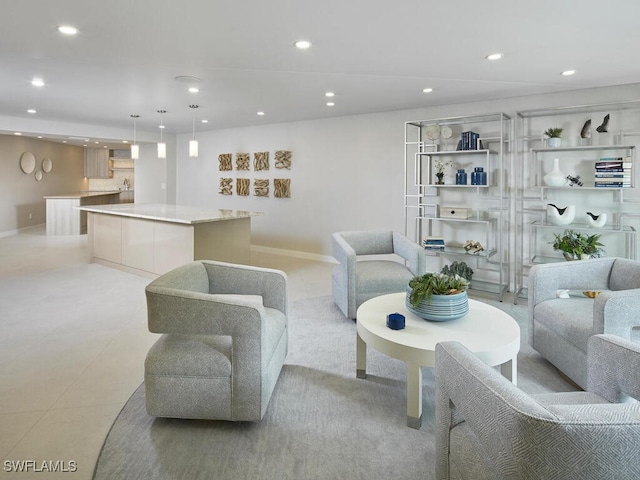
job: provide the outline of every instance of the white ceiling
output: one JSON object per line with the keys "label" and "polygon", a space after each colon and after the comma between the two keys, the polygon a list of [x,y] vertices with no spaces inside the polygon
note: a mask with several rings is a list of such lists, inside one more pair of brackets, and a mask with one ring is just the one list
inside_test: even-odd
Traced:
{"label": "white ceiling", "polygon": [[[107,0],[5,0],[0,18],[0,115],[124,128],[132,126],[131,114],[139,114],[138,129],[156,131],[161,119],[156,110],[165,108],[164,122],[171,133],[191,132],[193,116],[189,104],[199,104],[195,119],[209,119],[207,126],[197,123],[196,130],[244,126],[448,104],[640,82],[640,2],[636,0],[529,0],[453,0],[436,2],[432,0]],[[200,77],[198,95],[186,92],[188,85],[174,80],[181,75]],[[75,25],[81,32],[74,38],[61,36],[55,27],[65,24]],[[308,51],[297,50],[292,43],[303,38],[314,43]],[[483,57],[492,52],[504,52],[504,59],[491,63]],[[32,77],[42,77],[47,85],[39,90],[30,84]],[[333,90],[335,106],[327,108],[324,93]],[[559,72],[574,68],[578,73],[568,78]],[[421,93],[424,87],[433,87],[433,94]],[[30,107],[38,111],[34,116],[25,112]]]}

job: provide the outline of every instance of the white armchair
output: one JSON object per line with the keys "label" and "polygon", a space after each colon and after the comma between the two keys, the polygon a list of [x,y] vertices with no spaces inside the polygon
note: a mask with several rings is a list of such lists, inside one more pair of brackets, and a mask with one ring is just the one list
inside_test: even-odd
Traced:
{"label": "white armchair", "polygon": [[[390,231],[355,231],[334,233],[332,237],[333,256],[340,264],[333,268],[332,281],[333,300],[347,318],[355,319],[358,307],[365,301],[377,296],[405,291],[410,280],[415,276],[426,274],[426,256],[422,247],[401,233]],[[358,260],[357,256],[380,255],[394,255],[398,259],[376,259]]]}
{"label": "white armchair", "polygon": [[[590,336],[597,334],[613,334],[631,341],[640,340],[640,262],[614,257],[579,261],[572,261],[533,266],[529,274],[528,311],[529,315],[528,330],[529,344],[579,386],[583,388],[587,387],[587,343]],[[566,289],[578,291],[602,291],[595,299],[584,297],[558,298],[557,291]]]}

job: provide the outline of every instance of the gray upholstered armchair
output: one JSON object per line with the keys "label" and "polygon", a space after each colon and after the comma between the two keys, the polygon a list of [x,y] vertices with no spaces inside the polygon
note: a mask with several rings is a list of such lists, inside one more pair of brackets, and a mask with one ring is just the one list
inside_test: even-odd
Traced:
{"label": "gray upholstered armchair", "polygon": [[[422,247],[402,234],[390,230],[386,231],[361,231],[339,232],[332,235],[333,256],[339,263],[332,271],[332,289],[334,301],[347,318],[355,319],[357,308],[365,301],[380,295],[405,291],[409,282],[414,276],[426,274],[426,257]],[[393,253],[402,263],[393,259],[370,259],[358,262],[356,256],[379,255],[392,255]]]}
{"label": "gray upholstered armchair", "polygon": [[152,281],[146,288],[149,331],[163,334],[150,350],[145,361],[146,410],[152,416],[243,421],[258,421],[262,419],[279,376],[288,349],[287,308],[287,280],[284,273],[276,270],[209,261],[196,261],[177,268]]}
{"label": "gray upholstered armchair", "polygon": [[[582,388],[587,387],[587,342],[590,336],[603,333],[616,335],[629,340],[637,341],[640,330],[640,262],[619,258],[603,258],[581,261],[574,261],[534,266],[530,271],[528,299],[529,321],[528,330],[529,344],[561,371]],[[557,293],[560,289],[577,291],[578,297],[558,298]],[[603,291],[594,300],[581,295],[581,291]]]}
{"label": "gray upholstered armchair", "polygon": [[436,346],[435,378],[436,382],[436,479],[501,480],[602,480],[606,479],[629,480],[640,478],[640,462],[637,453],[640,448],[640,405],[637,401],[618,403],[626,399],[640,399],[640,346],[612,335],[596,335],[589,339],[589,386],[587,392],[551,393],[531,396],[523,392],[457,342],[445,342]]}

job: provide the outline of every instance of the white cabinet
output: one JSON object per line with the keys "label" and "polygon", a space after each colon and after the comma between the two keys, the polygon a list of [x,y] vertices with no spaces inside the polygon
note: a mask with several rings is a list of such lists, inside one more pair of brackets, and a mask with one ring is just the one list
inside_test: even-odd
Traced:
{"label": "white cabinet", "polygon": [[[404,209],[405,233],[421,245],[426,237],[441,237],[445,243],[445,248],[427,249],[427,271],[440,271],[442,267],[455,261],[465,261],[474,271],[471,288],[497,294],[500,299],[509,286],[509,261],[508,234],[510,203],[508,192],[509,162],[509,140],[512,119],[503,113],[494,114],[405,122],[405,162]],[[468,241],[477,242],[485,249],[476,252],[463,248]],[[464,170],[467,177],[465,184],[456,183],[456,172]],[[472,176],[475,169],[482,169],[485,178],[475,183]],[[440,169],[445,174],[442,180],[436,175]]]}
{"label": "white cabinet", "polygon": [[88,178],[112,178],[113,174],[111,167],[111,161],[108,149],[85,148],[84,155],[84,176]]}
{"label": "white cabinet", "polygon": [[[620,104],[597,105],[526,111],[517,113],[517,187],[516,210],[517,226],[515,234],[516,246],[516,299],[527,296],[529,270],[534,264],[565,261],[561,253],[552,249],[553,237],[567,229],[590,235],[599,233],[607,255],[635,259],[638,254],[637,230],[640,226],[640,201],[636,152],[640,141],[639,101]],[[596,171],[597,163],[619,161],[632,166],[625,172],[616,172],[607,177]],[[542,132],[551,127],[563,128],[561,147],[549,148]],[[553,212],[557,208],[575,208],[575,218],[569,223],[560,225]],[[545,175],[559,169],[566,182],[545,180]],[[596,216],[606,215],[606,222],[600,226],[589,220],[587,211]],[[598,132],[597,128],[602,121],[609,114],[608,131]],[[602,182],[609,180],[614,182],[619,180],[623,185],[602,186]],[[586,133],[585,125],[591,119],[590,133]]]}

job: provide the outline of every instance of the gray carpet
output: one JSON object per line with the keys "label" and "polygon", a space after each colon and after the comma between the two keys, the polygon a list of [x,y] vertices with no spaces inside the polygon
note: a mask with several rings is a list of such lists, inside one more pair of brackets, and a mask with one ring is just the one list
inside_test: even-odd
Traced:
{"label": "gray carpet", "polygon": [[[289,354],[264,419],[261,423],[244,423],[158,419],[147,416],[144,406],[144,385],[136,391],[120,413],[106,439],[95,470],[94,479],[217,479],[285,480],[328,479],[434,479],[433,370],[424,367],[423,426],[419,431],[406,427],[406,369],[403,363],[369,349],[366,381],[355,377],[355,323],[344,318],[328,296],[291,303],[290,311],[290,343]],[[526,345],[526,306],[481,299],[510,313],[522,326],[522,347],[519,356],[519,387],[530,393],[573,390],[546,361]]]}

